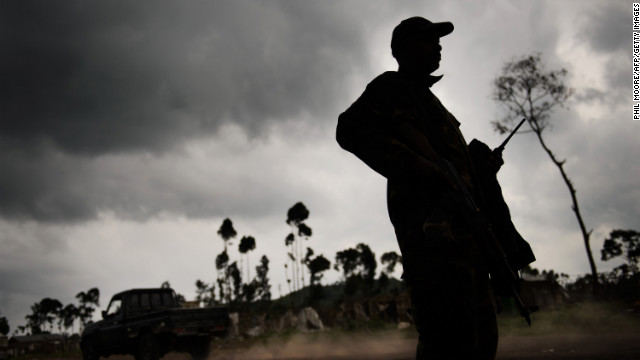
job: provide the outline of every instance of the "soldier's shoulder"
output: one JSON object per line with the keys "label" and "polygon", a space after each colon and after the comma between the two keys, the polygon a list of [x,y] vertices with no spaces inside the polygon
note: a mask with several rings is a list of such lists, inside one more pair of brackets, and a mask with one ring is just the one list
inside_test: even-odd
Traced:
{"label": "soldier's shoulder", "polygon": [[388,71],[379,75],[375,78],[369,83],[368,87],[382,88],[399,87],[401,86],[401,78],[398,72],[392,71]]}
{"label": "soldier's shoulder", "polygon": [[375,78],[367,85],[366,90],[369,93],[375,96],[381,96],[386,98],[398,96],[400,93],[404,91],[405,87],[401,78],[397,72],[393,71],[388,71],[379,75]]}

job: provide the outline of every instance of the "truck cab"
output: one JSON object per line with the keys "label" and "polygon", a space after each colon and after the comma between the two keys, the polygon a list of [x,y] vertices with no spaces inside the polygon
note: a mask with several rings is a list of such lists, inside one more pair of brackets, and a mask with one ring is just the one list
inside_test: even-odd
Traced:
{"label": "truck cab", "polygon": [[195,358],[202,358],[208,355],[210,342],[215,337],[225,337],[229,327],[228,309],[224,307],[197,308],[187,309],[180,308],[174,291],[169,288],[129,289],[113,295],[107,309],[102,312],[102,320],[87,326],[82,335],[81,345],[84,360],[96,360],[101,356],[107,356],[113,354],[130,354],[141,360],[156,360],[169,351],[187,351]]}

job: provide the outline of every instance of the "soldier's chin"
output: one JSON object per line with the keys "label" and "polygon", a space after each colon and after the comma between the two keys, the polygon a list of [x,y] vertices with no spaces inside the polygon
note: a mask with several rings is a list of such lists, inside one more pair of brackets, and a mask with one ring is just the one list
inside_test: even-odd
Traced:
{"label": "soldier's chin", "polygon": [[434,62],[429,64],[428,67],[429,73],[431,73],[438,69],[440,66],[439,60]]}

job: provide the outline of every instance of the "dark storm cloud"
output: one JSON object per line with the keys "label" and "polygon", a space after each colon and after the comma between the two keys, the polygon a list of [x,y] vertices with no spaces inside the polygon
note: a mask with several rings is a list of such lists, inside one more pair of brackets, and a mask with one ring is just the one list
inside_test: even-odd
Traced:
{"label": "dark storm cloud", "polygon": [[95,210],[87,198],[91,194],[76,186],[88,180],[82,170],[77,165],[73,165],[36,154],[28,154],[12,149],[5,149],[0,158],[3,174],[0,178],[0,214],[4,217],[23,219],[31,218],[40,220],[61,221],[72,219],[83,219],[88,216],[93,217]]}
{"label": "dark storm cloud", "polygon": [[622,50],[627,50],[631,39],[631,33],[630,28],[632,21],[632,15],[630,2],[624,1],[609,1],[601,2],[586,11],[586,16],[580,25],[580,39],[587,42],[593,50],[604,53],[610,53]]}
{"label": "dark storm cloud", "polygon": [[1,42],[4,52],[0,73],[3,115],[0,129],[5,136],[28,145],[33,139],[48,138],[65,151],[92,154],[137,150],[157,151],[203,133],[213,133],[225,122],[239,122],[251,135],[257,135],[272,122],[295,117],[305,111],[320,112],[333,102],[330,79],[341,78],[346,68],[336,65],[355,61],[358,34],[338,12],[309,4],[299,5],[280,2],[197,2],[186,5],[176,2],[107,2],[91,3],[69,1],[59,3],[2,2]]}
{"label": "dark storm cloud", "polygon": [[[596,56],[608,56],[606,60],[605,82],[609,90],[598,99],[604,104],[625,104],[630,83],[629,78],[629,70],[631,66],[631,57],[627,55],[632,34],[630,27],[632,20],[630,3],[625,1],[610,1],[605,3],[599,3],[587,10],[578,27],[578,41],[583,42],[594,51]],[[591,89],[586,89],[591,95],[595,92]],[[589,93],[584,95],[589,101]]]}
{"label": "dark storm cloud", "polygon": [[[0,3],[0,45],[4,49],[0,65],[0,106],[3,110],[0,126],[0,166],[5,174],[0,181],[0,217],[60,222],[94,219],[100,211],[113,211],[126,217],[145,218],[165,209],[179,213],[204,215],[212,212],[200,193],[178,182],[167,180],[165,192],[176,198],[160,200],[143,181],[154,181],[154,175],[145,175],[145,166],[129,168],[141,176],[121,175],[114,160],[107,169],[89,163],[102,157],[150,153],[163,155],[187,141],[216,135],[224,124],[234,123],[252,138],[258,137],[274,123],[302,121],[312,115],[334,121],[334,104],[346,78],[356,63],[359,70],[366,67],[363,33],[350,19],[353,14],[336,7],[312,3],[231,1],[207,2],[101,2],[64,1],[55,3],[5,2]],[[171,173],[163,179],[175,179]]]}
{"label": "dark storm cloud", "polygon": [[[0,191],[2,198],[0,213],[5,219],[30,220],[52,223],[74,223],[96,219],[102,214],[112,214],[119,218],[140,221],[163,215],[182,216],[195,219],[221,216],[230,213],[253,217],[273,211],[274,198],[282,198],[291,181],[291,177],[282,178],[284,170],[277,160],[268,165],[269,160],[283,158],[286,148],[273,151],[264,151],[257,160],[243,161],[243,152],[235,152],[230,142],[244,140],[233,137],[230,141],[206,150],[206,156],[195,156],[184,151],[160,156],[145,154],[126,156],[105,156],[89,159],[77,155],[65,153],[46,144],[41,145],[41,150],[28,153],[18,150],[12,150],[0,153],[0,162],[6,175],[0,178]],[[232,149],[222,149],[227,145]]]}

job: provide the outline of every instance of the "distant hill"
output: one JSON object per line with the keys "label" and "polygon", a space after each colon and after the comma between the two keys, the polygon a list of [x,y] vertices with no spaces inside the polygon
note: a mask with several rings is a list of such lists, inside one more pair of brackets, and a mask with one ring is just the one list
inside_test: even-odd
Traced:
{"label": "distant hill", "polygon": [[388,278],[375,279],[371,285],[365,283],[360,279],[355,279],[314,288],[308,286],[298,291],[286,295],[280,298],[272,300],[271,308],[276,309],[300,308],[305,306],[320,307],[328,307],[337,305],[342,302],[347,301],[351,302],[356,301],[363,301],[371,297],[381,295],[394,295],[399,294],[405,291],[405,286],[402,281],[392,277]]}

